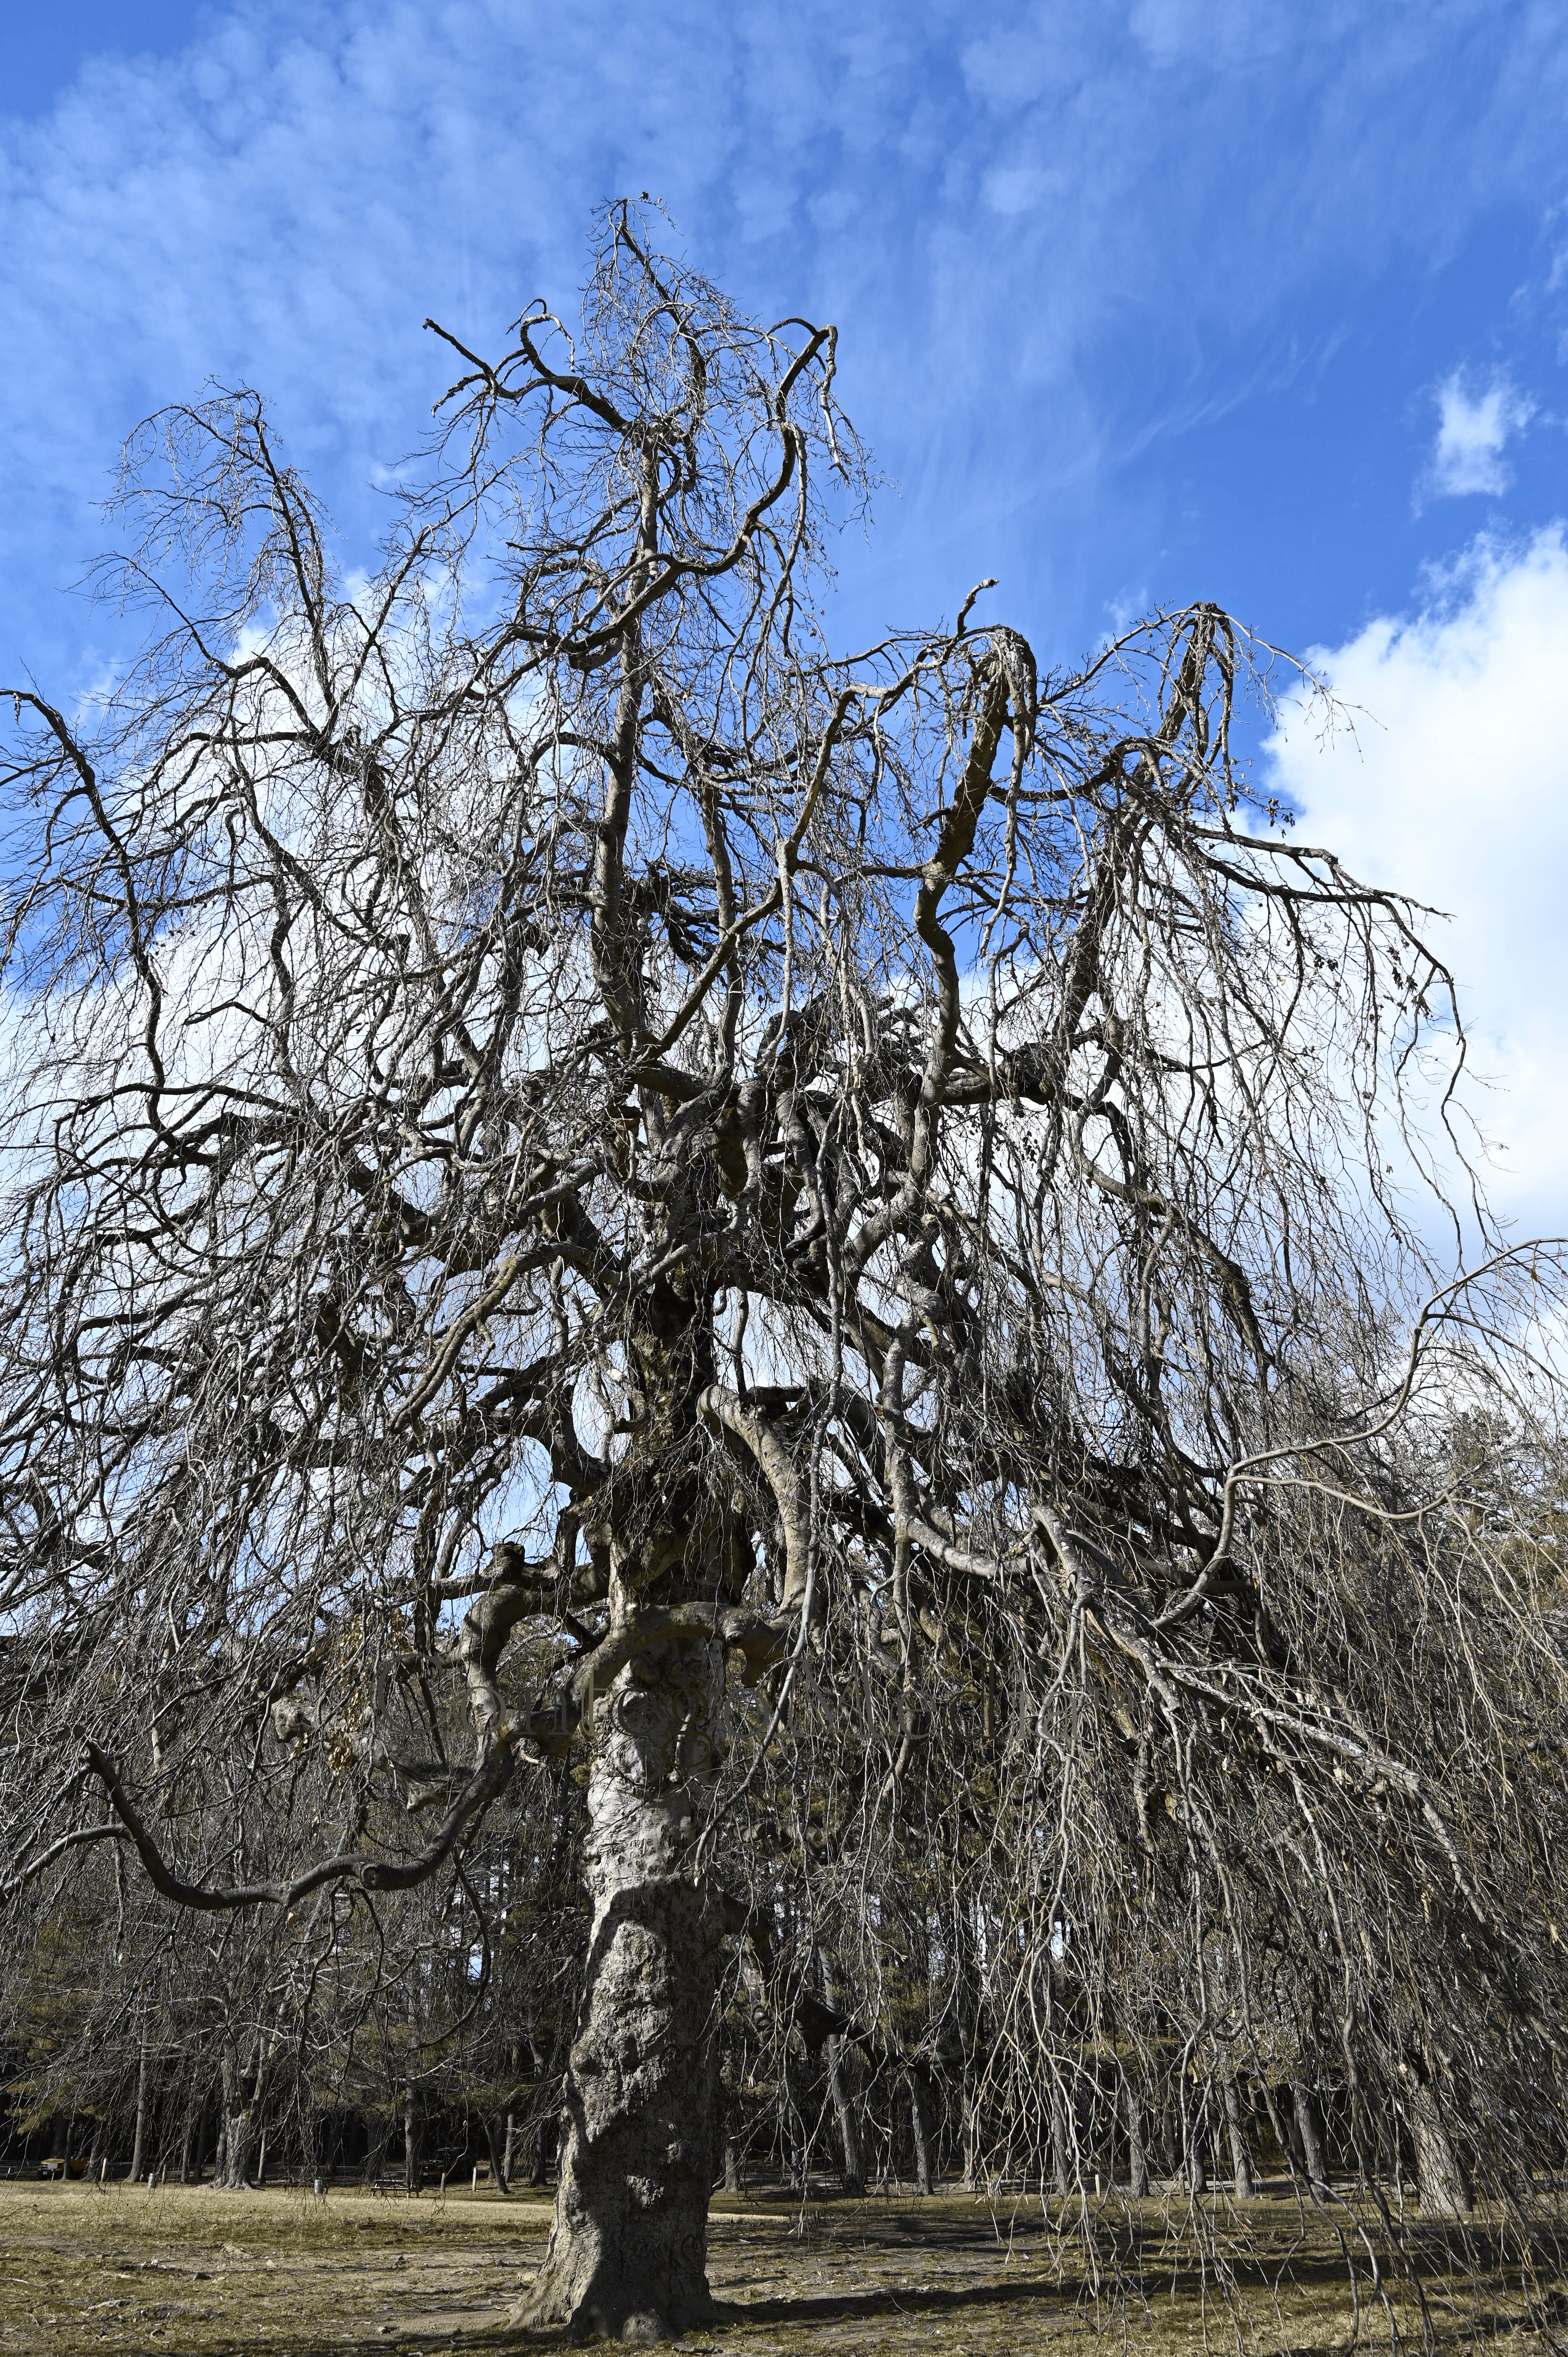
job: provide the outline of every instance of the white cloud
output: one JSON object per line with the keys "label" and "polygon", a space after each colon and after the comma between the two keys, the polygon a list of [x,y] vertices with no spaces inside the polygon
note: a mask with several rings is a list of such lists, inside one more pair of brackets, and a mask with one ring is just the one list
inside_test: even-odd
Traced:
{"label": "white cloud", "polygon": [[1458,979],[1473,1070],[1491,1086],[1472,1093],[1472,1112],[1495,1146],[1488,1194],[1520,1233],[1568,1232],[1568,928],[1563,918],[1568,878],[1568,733],[1563,725],[1563,649],[1568,646],[1568,549],[1560,525],[1519,548],[1477,540],[1464,563],[1432,586],[1433,602],[1409,619],[1378,618],[1346,645],[1312,655],[1343,702],[1359,709],[1355,730],[1321,746],[1305,724],[1288,729],[1269,748],[1278,783],[1301,810],[1300,838],[1333,848],[1363,880],[1402,888],[1451,918],[1429,931]]}
{"label": "white cloud", "polygon": [[1504,375],[1496,377],[1482,391],[1469,391],[1464,372],[1456,370],[1436,390],[1440,422],[1429,468],[1419,489],[1436,498],[1502,493],[1512,478],[1502,453],[1511,434],[1522,429],[1535,411],[1533,402],[1520,393]]}

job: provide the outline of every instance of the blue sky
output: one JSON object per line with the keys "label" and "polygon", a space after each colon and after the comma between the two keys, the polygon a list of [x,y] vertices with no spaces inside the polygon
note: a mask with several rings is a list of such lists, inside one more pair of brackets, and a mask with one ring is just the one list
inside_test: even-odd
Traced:
{"label": "blue sky", "polygon": [[1208,595],[1326,665],[1370,713],[1355,746],[1288,741],[1273,755],[1316,832],[1456,911],[1453,937],[1516,1177],[1498,1185],[1527,1224],[1568,1226],[1568,1050],[1556,1044],[1568,979],[1554,888],[1568,864],[1567,564],[1552,532],[1568,506],[1568,0],[1071,0],[975,10],[936,0],[798,0],[787,9],[701,0],[375,5],[100,5],[10,11],[0,174],[5,312],[2,677],[24,665],[69,697],[113,660],[113,621],[67,592],[106,534],[94,512],[123,432],[146,409],[215,375],[265,389],[294,455],[328,495],[349,563],[369,555],[381,508],[377,471],[416,441],[444,372],[423,316],[489,342],[533,293],[572,299],[595,202],[647,188],[666,200],[686,253],[757,311],[838,320],[844,398],[887,478],[874,543],[843,547],[843,631],[950,612],[977,576],[1000,575],[998,607],[1058,663],[1144,604]]}

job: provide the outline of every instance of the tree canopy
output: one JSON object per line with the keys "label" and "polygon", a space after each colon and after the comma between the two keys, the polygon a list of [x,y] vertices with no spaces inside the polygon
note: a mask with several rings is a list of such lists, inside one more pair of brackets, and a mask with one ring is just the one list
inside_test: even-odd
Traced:
{"label": "tree canopy", "polygon": [[118,499],[130,543],[103,580],[152,620],[144,654],[85,718],[14,689],[4,1412],[4,1886],[17,1909],[121,1849],[170,1909],[257,1919],[314,1953],[428,1878],[459,1877],[491,1809],[543,1818],[583,1786],[593,1932],[567,2079],[568,2157],[537,2313],[660,2330],[699,2314],[714,2022],[737,1993],[812,2043],[951,2088],[975,2168],[1071,2148],[1175,2089],[1185,2148],[1240,2080],[1331,2082],[1369,2179],[1412,2150],[1434,2198],[1520,2186],[1562,2139],[1565,1621],[1557,1475],[1559,1260],[1496,1237],[1475,1271],[1444,1263],[1434,1151],[1463,1036],[1424,912],[1300,840],[1237,754],[1241,702],[1314,683],[1209,603],[1155,616],[1071,669],[1048,668],[982,582],[946,625],[833,651],[831,550],[868,502],[867,464],[836,398],[834,328],[751,322],[621,206],[608,212],[578,323],[532,305],[498,361],[466,350],[374,573],[344,576],[322,513],[248,388],[160,412],[130,442]]}

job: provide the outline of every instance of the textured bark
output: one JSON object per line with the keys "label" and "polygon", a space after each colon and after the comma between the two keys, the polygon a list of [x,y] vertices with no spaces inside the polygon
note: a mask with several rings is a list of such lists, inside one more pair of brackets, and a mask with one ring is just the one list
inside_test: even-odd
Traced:
{"label": "textured bark", "polygon": [[1233,2079],[1223,2083],[1223,2102],[1231,2158],[1234,2194],[1239,2200],[1251,2199],[1253,2189],[1250,2156],[1245,2137],[1239,2093]]}
{"label": "textured bark", "polygon": [[714,2172],[713,2048],[720,1925],[692,1878],[691,1847],[711,1784],[719,1667],[714,1646],[693,1636],[643,1652],[619,1673],[596,1715],[585,1861],[594,1912],[584,1993],[566,2081],[564,2134],[553,2236],[523,2320],[647,2342],[682,2331],[714,2313],[705,2275],[706,2212]]}
{"label": "textured bark", "polygon": [[1466,2173],[1440,2115],[1431,2087],[1419,2083],[1409,2093],[1408,2110],[1414,2148],[1419,2198],[1423,2213],[1442,2217],[1468,2217],[1472,2209],[1472,2197]]}
{"label": "textured bark", "polygon": [[252,2090],[247,2087],[235,2042],[226,2036],[220,2050],[224,2128],[220,2166],[214,2180],[227,2190],[245,2190],[250,2182],[251,2158],[255,2125]]}

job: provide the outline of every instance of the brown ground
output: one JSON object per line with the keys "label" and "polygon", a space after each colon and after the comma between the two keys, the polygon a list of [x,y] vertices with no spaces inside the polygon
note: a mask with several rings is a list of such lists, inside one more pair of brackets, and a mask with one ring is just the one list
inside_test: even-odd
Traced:
{"label": "brown ground", "polygon": [[[768,2197],[716,2202],[709,2249],[712,2287],[733,2309],[726,2320],[676,2345],[715,2357],[875,2357],[914,2350],[937,2357],[1091,2357],[1094,2341],[1144,2357],[1188,2357],[1192,2352],[1338,2352],[1422,2344],[1420,2298],[1404,2283],[1380,2296],[1348,2207],[1319,2212],[1284,2198],[1248,2205],[1244,2252],[1231,2237],[1229,2270],[1201,2259],[1185,2198],[1097,2205],[1098,2284],[1079,2235],[1051,2233],[1035,2202],[993,2206],[953,2195],[925,2203],[901,2199],[800,2204]],[[335,2190],[322,2201],[283,2189],[236,2196],[195,2189],[0,2183],[0,2354],[265,2352],[265,2357],[445,2356],[447,2351],[542,2352],[560,2336],[518,2332],[507,2324],[540,2257],[551,2212],[544,2199],[463,2190],[413,2198]],[[1456,2238],[1412,2222],[1434,2343],[1492,2357],[1566,2357],[1568,2286],[1529,2278],[1484,2230],[1472,2237],[1468,2267]],[[1354,2296],[1345,2252],[1356,2251]]]}

